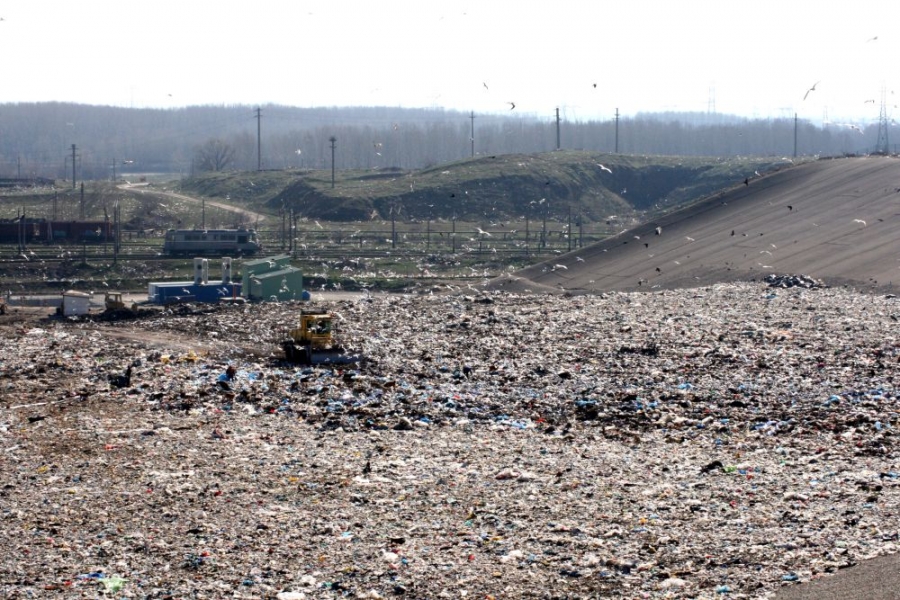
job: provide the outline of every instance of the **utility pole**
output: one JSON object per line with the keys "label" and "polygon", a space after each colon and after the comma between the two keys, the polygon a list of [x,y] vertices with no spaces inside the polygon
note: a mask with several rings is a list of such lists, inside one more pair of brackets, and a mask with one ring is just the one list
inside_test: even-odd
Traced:
{"label": "utility pole", "polygon": [[392,249],[396,249],[396,229],[395,212],[396,204],[393,204],[390,209],[391,219],[391,245]]}
{"label": "utility pole", "polygon": [[112,161],[112,182],[115,183],[116,179],[116,161],[115,157]]}
{"label": "utility pole", "polygon": [[618,154],[619,150],[619,110],[620,109],[616,108],[615,117],[615,148],[614,153]]}
{"label": "utility pole", "polygon": [[541,235],[541,248],[546,248],[547,242],[547,213],[549,209],[549,204],[548,202],[543,214],[542,228]]}
{"label": "utility pole", "polygon": [[456,215],[454,215],[452,219],[452,228],[451,235],[452,249],[452,253],[455,254],[456,252],[456,247],[455,243],[456,237]]}
{"label": "utility pole", "polygon": [[335,149],[336,137],[332,135],[329,139],[331,146],[331,184],[332,190],[335,186]]}
{"label": "utility pole", "polygon": [[261,171],[261,108],[257,107],[256,109],[257,127],[257,139],[258,161],[258,171]]}
{"label": "utility pole", "polygon": [[470,133],[471,153],[471,157],[475,157],[475,150],[474,145],[475,147],[474,128],[474,120],[475,118],[474,111],[470,111]]}
{"label": "utility pole", "polygon": [[72,188],[75,189],[76,187],[76,145],[72,143],[71,147],[72,153],[72,173],[73,177]]}
{"label": "utility pole", "polygon": [[794,126],[793,153],[793,157],[796,158],[797,156],[797,152],[798,124],[798,119],[797,114],[795,111],[794,120]]}
{"label": "utility pole", "polygon": [[18,218],[17,241],[17,251],[24,252],[26,248],[25,223],[26,214],[24,206],[22,208],[21,214]]}
{"label": "utility pole", "polygon": [[115,265],[117,262],[120,241],[119,236],[118,215],[119,217],[119,204],[117,199],[113,206],[113,264]]}
{"label": "utility pole", "polygon": [[881,101],[879,119],[879,126],[875,152],[887,156],[889,153],[889,142],[888,137],[889,121],[886,109],[885,90],[883,87],[881,93]]}
{"label": "utility pole", "polygon": [[556,148],[558,152],[561,146],[560,135],[560,120],[559,109],[557,106],[556,111]]}
{"label": "utility pole", "polygon": [[293,257],[296,253],[297,248],[296,239],[296,221],[297,217],[295,215],[294,209],[292,206],[289,210],[290,221],[289,228],[289,248]]}

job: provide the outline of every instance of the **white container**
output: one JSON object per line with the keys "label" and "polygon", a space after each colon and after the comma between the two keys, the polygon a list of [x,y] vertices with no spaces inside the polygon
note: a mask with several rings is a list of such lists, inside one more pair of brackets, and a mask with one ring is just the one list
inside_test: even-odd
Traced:
{"label": "white container", "polygon": [[232,257],[222,257],[222,284],[227,284],[231,283],[232,271]]}
{"label": "white container", "polygon": [[208,259],[202,258],[194,258],[194,285],[206,285],[208,282]]}
{"label": "white container", "polygon": [[63,316],[76,316],[88,314],[90,309],[91,295],[86,293],[73,290],[70,290],[62,293],[62,304],[61,308]]}

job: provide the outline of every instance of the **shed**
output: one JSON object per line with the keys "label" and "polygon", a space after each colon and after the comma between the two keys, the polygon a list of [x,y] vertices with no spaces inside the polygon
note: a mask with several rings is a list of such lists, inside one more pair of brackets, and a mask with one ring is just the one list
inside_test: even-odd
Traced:
{"label": "shed", "polygon": [[303,295],[303,285],[302,274],[300,270],[290,266],[286,268],[268,272],[255,274],[249,277],[249,288],[246,293],[248,299],[256,301],[268,301],[301,300]]}
{"label": "shed", "polygon": [[89,313],[92,296],[90,294],[73,290],[69,290],[62,293],[62,304],[60,309],[63,316],[73,316],[84,315]]}
{"label": "shed", "polygon": [[290,264],[291,259],[289,255],[279,255],[262,259],[257,259],[243,262],[242,269],[242,292],[246,298],[252,301],[270,301],[299,300],[303,298],[303,281],[302,272]]}

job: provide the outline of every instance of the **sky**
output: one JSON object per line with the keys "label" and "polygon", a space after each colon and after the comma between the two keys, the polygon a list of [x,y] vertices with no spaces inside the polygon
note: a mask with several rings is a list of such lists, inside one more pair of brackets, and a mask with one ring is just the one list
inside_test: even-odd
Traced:
{"label": "sky", "polygon": [[379,106],[447,109],[554,119],[556,108],[565,120],[604,120],[646,112],[679,111],[731,114],[752,118],[799,118],[834,126],[877,123],[883,102],[889,118],[900,101],[900,1],[862,0],[841,3],[798,0],[564,0],[549,2],[493,0],[139,0],[0,0],[0,103],[56,101],[141,108],[176,108],[195,105]]}

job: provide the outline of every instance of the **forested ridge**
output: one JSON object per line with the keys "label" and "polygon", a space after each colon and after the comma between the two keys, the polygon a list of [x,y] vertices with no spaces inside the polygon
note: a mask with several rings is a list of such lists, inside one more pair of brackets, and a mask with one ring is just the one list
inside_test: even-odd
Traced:
{"label": "forested ridge", "polygon": [[[0,177],[30,177],[71,178],[73,155],[78,179],[102,179],[125,173],[162,172],[189,175],[204,170],[331,169],[333,156],[336,169],[418,169],[477,156],[541,153],[560,149],[633,155],[704,156],[787,156],[798,155],[836,156],[872,152],[878,138],[878,123],[855,129],[845,125],[819,125],[790,118],[762,120],[707,113],[653,113],[600,121],[578,121],[516,114],[492,115],[433,109],[412,109],[377,107],[329,108],[300,108],[275,105],[253,106],[197,106],[178,109],[127,108],[59,103],[0,104]],[[215,148],[224,152],[211,161],[209,154]]]}

